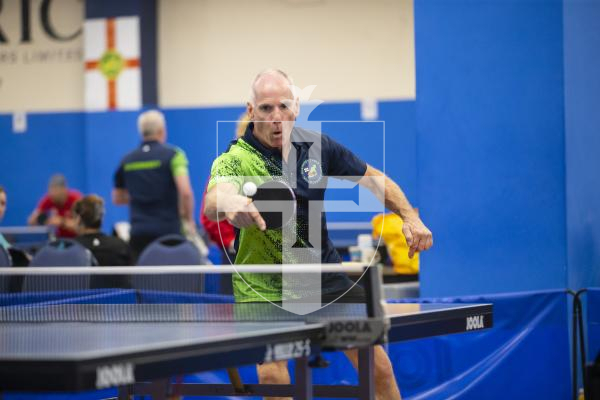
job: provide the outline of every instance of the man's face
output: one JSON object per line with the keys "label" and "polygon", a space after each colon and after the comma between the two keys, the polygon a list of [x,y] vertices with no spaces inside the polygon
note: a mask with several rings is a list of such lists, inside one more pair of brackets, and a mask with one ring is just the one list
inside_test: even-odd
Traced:
{"label": "man's face", "polygon": [[6,210],[7,204],[7,197],[5,192],[0,192],[0,220],[2,220]]}
{"label": "man's face", "polygon": [[288,82],[285,78],[278,76],[264,76],[256,83],[255,90],[255,99],[254,104],[248,103],[248,113],[251,119],[254,123],[254,134],[259,141],[267,147],[281,149],[284,143],[288,143],[297,113],[297,105]]}
{"label": "man's face", "polygon": [[67,188],[62,186],[49,186],[48,193],[48,194],[50,198],[53,203],[58,205],[62,205],[66,202],[67,196]]}

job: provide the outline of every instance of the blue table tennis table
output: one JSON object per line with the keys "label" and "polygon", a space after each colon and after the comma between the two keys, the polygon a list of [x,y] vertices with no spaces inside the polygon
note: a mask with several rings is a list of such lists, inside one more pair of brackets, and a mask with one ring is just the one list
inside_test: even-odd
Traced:
{"label": "blue table tennis table", "polygon": [[[256,321],[258,314],[238,309],[238,304],[176,304],[152,305],[61,304],[45,307],[44,316],[52,307],[52,322],[24,322],[13,319],[10,308],[2,310],[0,329],[0,391],[80,391],[120,386],[120,398],[127,398],[132,393],[153,395],[153,398],[163,398],[174,392],[180,395],[276,395],[309,398],[313,396],[373,398],[372,370],[372,352],[370,347],[360,348],[359,386],[313,386],[310,377],[310,359],[324,351],[337,349],[327,346],[328,334],[340,324],[354,323],[349,319],[362,304],[334,304],[319,311],[309,318],[298,316],[283,321],[271,312],[261,313],[266,318]],[[488,304],[388,304],[384,307],[389,326],[386,341],[392,342],[485,329],[492,327],[492,306]],[[296,377],[294,385],[244,385],[242,390],[231,385],[171,384],[169,378],[177,375],[245,365],[268,361],[296,359]],[[139,315],[139,321],[118,321],[119,315]],[[221,316],[224,321],[196,322],[209,315]],[[112,322],[101,322],[105,313],[111,313]],[[31,313],[40,312],[39,307],[31,307]],[[248,315],[247,321],[235,315]]]}
{"label": "blue table tennis table", "polygon": [[332,242],[337,249],[347,249],[348,247],[357,245],[357,235],[364,234],[372,235],[373,228],[370,222],[328,222],[327,225],[329,236]]}
{"label": "blue table tennis table", "polygon": [[[141,289],[96,289],[44,292],[7,293],[0,296],[0,391],[74,392],[119,387],[119,398],[126,399],[132,394],[147,394],[158,399],[179,395],[244,396],[283,396],[309,400],[313,397],[374,398],[373,362],[374,354],[373,345],[485,329],[492,327],[492,304],[387,304],[382,301],[381,271],[376,268],[360,268],[366,298],[360,303],[337,301],[300,315],[272,303],[232,303],[232,297]],[[321,352],[358,348],[358,386],[313,385],[310,368],[323,365]],[[295,360],[295,383],[288,385],[251,385],[241,382],[234,367],[280,360]],[[231,384],[193,384],[173,383],[171,377],[228,367]],[[65,272],[55,268],[1,269],[5,275],[17,275],[25,273],[52,275]],[[115,274],[119,268],[86,267],[73,272],[83,277],[91,273]],[[197,271],[202,267],[179,268],[180,273]],[[153,271],[134,267],[139,274]],[[259,266],[270,273],[275,266]],[[303,266],[291,266],[301,271]],[[126,273],[133,268],[121,268]]]}
{"label": "blue table tennis table", "polygon": [[55,229],[50,226],[6,226],[4,227],[0,227],[0,234],[4,235],[6,240],[14,246],[22,250],[29,252],[35,252],[44,245],[55,238]]}

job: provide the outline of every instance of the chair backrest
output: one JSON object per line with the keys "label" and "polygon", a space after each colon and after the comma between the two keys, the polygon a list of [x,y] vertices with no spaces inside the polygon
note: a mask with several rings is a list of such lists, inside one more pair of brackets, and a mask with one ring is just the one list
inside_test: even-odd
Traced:
{"label": "chair backrest", "polygon": [[94,257],[90,251],[76,241],[68,239],[58,239],[47,244],[40,249],[35,255],[31,261],[30,266],[45,266],[49,267],[56,266],[93,266],[96,262]]}
{"label": "chair backrest", "polygon": [[[196,265],[205,264],[204,259],[196,246],[181,235],[172,234],[161,237],[157,239],[146,247],[140,255],[137,265],[142,266],[190,265]],[[196,275],[183,275],[170,277],[171,282],[178,291],[193,292],[199,293],[203,291],[204,285],[204,277],[200,274]],[[164,289],[165,283],[163,278],[154,276],[135,276],[133,280],[133,287],[141,289]]]}
{"label": "chair backrest", "polygon": [[140,255],[137,264],[145,266],[172,265],[197,265],[202,264],[202,257],[196,246],[181,235],[172,234],[158,238],[147,246]]}
{"label": "chair backrest", "polygon": [[0,267],[7,267],[12,266],[12,260],[9,252],[7,249],[0,245]]}
{"label": "chair backrest", "polygon": [[[69,239],[58,239],[43,246],[35,255],[31,261],[30,266],[38,267],[73,266],[92,266],[98,264],[90,251],[77,242]],[[79,290],[89,288],[89,276],[83,275],[73,276],[61,277],[61,281],[59,285],[56,289],[63,290]],[[23,291],[38,291],[52,289],[48,287],[49,282],[40,277],[35,277],[31,276],[26,278],[23,287]]]}
{"label": "chair backrest", "polygon": [[[9,253],[7,249],[0,245],[0,267],[12,267],[12,261]],[[0,276],[0,294],[9,291],[10,281],[10,276]]]}
{"label": "chair backrest", "polygon": [[15,247],[9,247],[8,251],[12,260],[12,266],[19,267],[25,267],[29,265],[31,261],[31,257],[29,253],[19,248]]}

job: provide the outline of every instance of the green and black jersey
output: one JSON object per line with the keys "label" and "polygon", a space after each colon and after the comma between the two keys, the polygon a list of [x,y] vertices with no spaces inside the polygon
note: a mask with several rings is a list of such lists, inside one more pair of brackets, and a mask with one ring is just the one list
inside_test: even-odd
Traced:
{"label": "green and black jersey", "polygon": [[[244,183],[251,180],[258,186],[273,179],[284,180],[292,187],[296,195],[297,206],[296,215],[296,228],[300,243],[306,242],[308,214],[308,206],[311,200],[323,202],[327,176],[347,177],[351,179],[363,176],[367,168],[365,163],[344,147],[325,135],[295,127],[292,132],[293,149],[297,154],[295,166],[288,166],[286,170],[295,169],[293,174],[285,173],[280,151],[267,148],[260,143],[252,133],[253,126],[250,124],[244,136],[231,144],[227,151],[219,156],[213,163],[208,189],[219,183],[227,182],[236,186],[240,195]],[[282,229],[261,231],[255,226],[237,231],[237,251],[235,264],[282,264]],[[246,273],[241,276],[234,274],[233,285],[236,301],[242,302],[259,301],[282,301],[282,283],[280,274],[250,274]],[[321,248],[320,261],[326,263],[340,263],[341,259],[328,237],[324,212],[321,222]],[[337,274],[323,274],[328,276],[324,279],[322,291],[338,291],[351,284],[347,277],[340,280]],[[315,156],[315,148],[320,149]]]}

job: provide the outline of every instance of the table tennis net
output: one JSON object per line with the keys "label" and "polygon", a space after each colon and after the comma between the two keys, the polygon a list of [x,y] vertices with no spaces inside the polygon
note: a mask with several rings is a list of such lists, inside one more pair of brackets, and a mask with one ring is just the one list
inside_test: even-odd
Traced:
{"label": "table tennis net", "polygon": [[[206,293],[204,289],[203,274],[175,272],[171,273],[162,269],[150,274],[147,270],[140,273],[131,272],[111,274],[104,270],[97,274],[82,273],[82,270],[57,272],[51,269],[46,273],[23,268],[21,272],[13,270],[0,276],[0,323],[5,322],[214,322],[245,321],[294,321],[315,318],[346,318],[367,317],[367,307],[363,299],[357,299],[350,296],[322,296],[318,293],[312,293],[310,288],[302,288],[298,291],[284,294],[283,302],[272,304],[264,298],[255,299],[251,302],[237,303],[232,295]],[[303,309],[312,311],[303,316],[289,310],[293,308],[286,305],[292,302],[295,310]],[[314,305],[314,298],[321,300],[319,304]]]}
{"label": "table tennis net", "polygon": [[280,305],[269,303],[207,304],[176,304],[172,303],[150,304],[59,304],[42,303],[24,304],[0,307],[0,323],[7,323],[30,322],[36,323],[59,322],[115,323],[126,322],[253,322],[314,321],[366,318],[366,306],[362,304],[353,304],[349,303],[339,304],[334,303],[306,315],[301,315],[283,309]]}
{"label": "table tennis net", "polygon": [[160,290],[170,290],[193,293],[204,293],[207,277],[221,276],[222,279],[229,279],[233,276],[248,276],[247,274],[261,275],[270,282],[277,282],[270,277],[278,277],[294,284],[287,286],[310,293],[312,289],[307,282],[312,283],[315,277],[323,279],[342,273],[350,274],[356,280],[364,277],[366,269],[362,266],[342,264],[294,264],[290,265],[265,265],[219,266],[206,265],[192,266],[119,267],[52,267],[0,268],[0,293],[31,292],[63,290],[77,290],[110,288]]}

